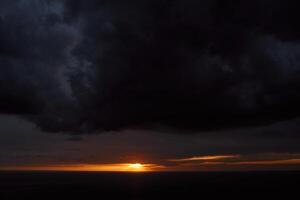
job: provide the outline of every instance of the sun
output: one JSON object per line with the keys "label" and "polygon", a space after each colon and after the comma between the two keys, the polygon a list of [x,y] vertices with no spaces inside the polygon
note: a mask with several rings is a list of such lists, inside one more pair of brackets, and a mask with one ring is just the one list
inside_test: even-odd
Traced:
{"label": "sun", "polygon": [[131,163],[133,164],[128,164],[129,169],[132,171],[138,171],[136,172],[140,171],[144,171],[145,170],[143,165],[140,163]]}

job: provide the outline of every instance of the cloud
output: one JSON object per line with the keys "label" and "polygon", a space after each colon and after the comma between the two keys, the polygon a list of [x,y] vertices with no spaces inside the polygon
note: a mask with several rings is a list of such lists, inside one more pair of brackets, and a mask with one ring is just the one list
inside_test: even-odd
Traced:
{"label": "cloud", "polygon": [[134,0],[129,3],[117,0],[107,1],[81,1],[18,0],[13,2],[1,0],[0,32],[0,113],[17,114],[33,122],[44,131],[54,132],[85,133],[134,128],[149,129],[165,127],[175,130],[209,131],[259,126],[299,118],[300,111],[299,100],[300,52],[298,19],[300,14],[296,9],[296,1],[252,1],[242,2],[233,0],[229,2],[213,1],[140,1]]}
{"label": "cloud", "polygon": [[179,159],[172,159],[167,162],[175,162],[176,164],[169,167],[175,170],[222,170],[220,171],[229,170],[267,170],[265,169],[272,170],[281,169],[292,170],[299,169],[300,165],[300,159],[299,154],[287,153],[258,153],[258,154],[230,155],[223,155],[197,156],[189,158]]}
{"label": "cloud", "polygon": [[221,160],[231,158],[237,158],[241,156],[239,155],[215,155],[211,156],[197,156],[188,158],[176,159],[171,159],[168,161],[175,162],[179,162],[196,161],[206,161],[217,160]]}

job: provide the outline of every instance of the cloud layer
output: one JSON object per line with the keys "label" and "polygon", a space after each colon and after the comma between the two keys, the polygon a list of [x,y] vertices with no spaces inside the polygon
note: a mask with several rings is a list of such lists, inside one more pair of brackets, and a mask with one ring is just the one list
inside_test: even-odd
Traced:
{"label": "cloud layer", "polygon": [[5,0],[0,2],[0,113],[17,114],[35,123],[44,131],[82,133],[133,128],[149,129],[155,127],[168,127],[173,129],[198,131],[257,126],[298,118],[300,113],[299,99],[300,79],[300,32],[298,24],[299,14],[295,1],[271,0],[261,1],[257,0],[242,2],[234,0],[224,2],[216,0],[198,1],[194,0],[184,1],[175,0],[155,1],[146,0],[125,2],[120,0],[100,1],[67,0],[63,1],[35,0],[21,0],[11,1]]}

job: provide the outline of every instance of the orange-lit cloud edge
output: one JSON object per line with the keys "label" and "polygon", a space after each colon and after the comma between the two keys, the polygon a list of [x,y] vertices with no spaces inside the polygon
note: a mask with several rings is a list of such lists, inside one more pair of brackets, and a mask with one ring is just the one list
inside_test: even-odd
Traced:
{"label": "orange-lit cloud edge", "polygon": [[137,163],[126,163],[104,164],[81,164],[59,165],[47,165],[43,166],[39,165],[27,166],[18,166],[0,167],[0,170],[25,171],[76,171],[99,172],[152,172],[175,171],[205,171],[250,170],[262,170],[266,169],[270,170],[275,169],[300,169],[300,154],[267,154],[264,159],[255,159],[240,155],[219,155],[197,156],[185,158],[169,159],[165,161],[166,165],[159,164]]}

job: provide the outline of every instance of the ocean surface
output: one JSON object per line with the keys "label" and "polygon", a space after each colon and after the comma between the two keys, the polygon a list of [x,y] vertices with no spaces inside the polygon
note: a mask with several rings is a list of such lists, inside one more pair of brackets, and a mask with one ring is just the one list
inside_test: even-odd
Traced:
{"label": "ocean surface", "polygon": [[93,199],[130,199],[134,200],[147,199],[207,199],[215,197],[230,199],[270,199],[274,197],[280,197],[283,199],[300,199],[300,172],[175,172],[153,173],[108,173],[86,172],[0,172],[0,200],[25,199],[38,199],[42,200],[47,199],[63,199],[67,200],[78,199],[82,199],[86,200]]}

